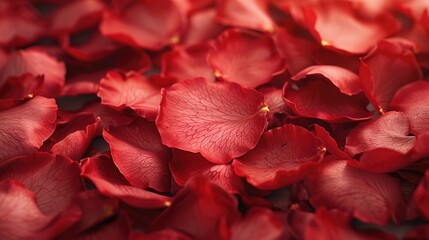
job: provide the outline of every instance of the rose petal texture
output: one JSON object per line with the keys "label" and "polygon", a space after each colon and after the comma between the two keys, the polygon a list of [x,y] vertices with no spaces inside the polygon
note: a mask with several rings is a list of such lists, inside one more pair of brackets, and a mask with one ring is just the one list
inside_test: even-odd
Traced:
{"label": "rose petal texture", "polygon": [[265,189],[277,189],[297,182],[303,179],[310,170],[316,166],[323,157],[326,150],[323,146],[322,142],[310,132],[302,127],[286,124],[284,126],[267,131],[262,136],[257,146],[243,156],[236,159],[233,162],[234,171],[241,177],[246,177],[247,181],[258,188]]}
{"label": "rose petal texture", "polygon": [[41,147],[43,143],[53,132],[55,128],[55,124],[57,107],[55,100],[37,96],[20,105],[0,112],[0,162],[2,162],[13,157],[30,153],[35,152]]}
{"label": "rose petal texture", "polygon": [[253,90],[242,88],[237,83],[221,82],[209,82],[201,77],[174,84],[171,88],[164,90],[156,124],[161,136],[164,145],[192,152],[199,152],[209,161],[219,164],[226,164],[234,158],[240,156],[255,147],[267,124],[266,113],[268,109],[263,103],[263,95]]}

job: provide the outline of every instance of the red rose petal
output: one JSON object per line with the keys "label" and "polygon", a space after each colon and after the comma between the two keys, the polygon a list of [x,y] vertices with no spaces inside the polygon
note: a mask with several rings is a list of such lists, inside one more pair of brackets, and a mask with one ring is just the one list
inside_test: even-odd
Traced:
{"label": "red rose petal", "polygon": [[414,202],[415,202],[418,208],[422,214],[426,219],[429,219],[429,171],[426,171],[426,174],[417,187],[413,195]]}
{"label": "red rose petal", "polygon": [[312,79],[301,80],[297,83],[285,84],[283,91],[283,98],[290,109],[300,116],[316,118],[335,123],[349,121],[356,121],[365,120],[371,118],[372,114],[366,110],[367,102],[359,95],[349,96],[340,92],[338,88],[323,78],[317,76]]}
{"label": "red rose petal", "polygon": [[160,88],[154,85],[139,73],[134,72],[130,72],[123,74],[120,72],[115,72],[113,71],[108,73],[100,82],[100,87],[97,94],[102,100],[101,104],[120,110],[122,110],[129,107],[136,111],[138,115],[146,118],[151,121],[155,120],[157,113],[159,104],[161,99]]}
{"label": "red rose petal", "polygon": [[281,73],[284,69],[284,61],[280,56],[272,39],[268,34],[261,34],[242,30],[233,29],[223,32],[216,41],[211,51],[209,51],[207,58],[209,64],[214,70],[215,76],[224,80],[238,83],[245,87],[256,87],[269,82],[274,75]]}
{"label": "red rose petal", "polygon": [[382,147],[395,150],[402,153],[406,153],[413,147],[415,140],[415,136],[407,136],[410,132],[410,124],[406,116],[400,112],[394,112],[392,111],[382,115],[376,119],[359,124],[356,128],[352,129],[348,135],[346,141],[345,151],[353,156],[366,151]]}
{"label": "red rose petal", "polygon": [[37,203],[43,213],[49,215],[56,215],[67,207],[78,193],[83,190],[83,185],[80,176],[80,170],[77,164],[71,160],[61,156],[44,153],[34,153],[36,154],[27,155],[11,159],[0,165],[0,180],[4,180],[11,179],[16,180],[22,183],[30,190],[36,193]]}
{"label": "red rose petal", "polygon": [[35,152],[41,147],[43,143],[53,132],[55,128],[55,123],[57,107],[54,100],[36,96],[36,97],[18,106],[0,112],[0,136],[1,134],[0,141],[0,162],[16,156],[22,155]]}
{"label": "red rose petal", "polygon": [[422,78],[422,73],[413,53],[408,49],[398,44],[387,41],[381,41],[376,48],[371,51],[368,56],[362,59],[359,70],[359,74],[361,79],[363,91],[375,108],[380,111],[387,111],[389,108],[389,103],[398,89],[410,82],[418,80]]}
{"label": "red rose petal", "polygon": [[13,53],[0,71],[0,85],[3,85],[9,77],[19,77],[25,74],[31,74],[35,76],[42,75],[44,76],[44,90],[40,94],[47,97],[53,97],[59,95],[63,86],[64,86],[66,72],[64,63],[60,62],[42,50],[30,49],[25,50],[21,50]]}
{"label": "red rose petal", "polygon": [[[189,18],[189,25],[186,33],[184,37],[180,43],[185,46],[190,46],[203,43],[215,38],[224,30],[224,27],[217,22],[215,18],[216,16],[216,9],[209,8],[193,13]],[[201,0],[196,1],[201,2]]]}
{"label": "red rose petal", "polygon": [[416,227],[407,232],[403,237],[403,240],[411,240],[424,239],[428,239],[429,237],[429,224],[425,224]]}
{"label": "red rose petal", "polygon": [[143,188],[151,188],[161,192],[168,192],[170,188],[170,174],[167,163],[166,158],[167,149],[162,145],[160,136],[154,124],[150,123],[143,119],[136,119],[131,125],[115,128],[111,127],[109,131],[103,131],[103,137],[109,144],[113,160],[118,169],[124,176],[132,186]]}
{"label": "red rose petal", "polygon": [[272,128],[276,126],[280,126],[283,125],[282,118],[282,116],[286,116],[288,113],[288,109],[282,97],[282,91],[281,89],[271,88],[265,88],[267,89],[263,89],[259,90],[264,94],[264,101],[267,105],[269,109],[269,112],[267,113],[267,117],[269,124],[269,128]]}
{"label": "red rose petal", "polygon": [[165,196],[154,193],[146,190],[131,186],[119,171],[110,158],[104,155],[99,155],[88,159],[87,158],[82,167],[82,175],[90,179],[101,193],[106,196],[118,198],[130,205],[139,208],[157,208],[169,206],[171,203],[170,198]]}
{"label": "red rose petal", "polygon": [[429,131],[429,109],[427,105],[429,101],[429,83],[424,81],[418,81],[409,84],[405,86],[398,90],[391,102],[391,109],[397,111],[403,112],[407,116],[411,123],[410,132],[413,134],[420,134]]}
{"label": "red rose petal", "polygon": [[131,232],[128,238],[130,240],[157,240],[161,239],[172,240],[192,240],[192,238],[178,231],[170,229],[165,229],[158,231],[147,234],[145,234],[141,232],[135,231]]}
{"label": "red rose petal", "polygon": [[161,74],[166,77],[174,78],[180,81],[192,78],[199,77],[203,77],[211,81],[214,81],[214,76],[212,68],[208,64],[206,60],[208,52],[210,48],[207,44],[185,48],[177,47],[163,56]]}
{"label": "red rose petal", "polygon": [[333,155],[334,155],[343,159],[347,159],[351,157],[350,156],[342,150],[339,147],[337,142],[331,136],[328,131],[324,128],[316,124],[314,127],[314,135],[318,137],[323,143],[323,144],[326,148],[327,151]]}
{"label": "red rose petal", "polygon": [[140,47],[155,50],[161,50],[164,46],[178,42],[182,30],[184,25],[184,19],[180,10],[173,0],[160,0],[156,1],[146,0],[138,1],[127,1],[127,3],[122,2],[120,8],[106,12],[100,26],[100,30],[103,35],[129,45],[136,47]]}
{"label": "red rose petal", "polygon": [[156,230],[170,228],[184,233],[195,239],[227,239],[228,229],[234,221],[239,218],[238,206],[235,198],[217,185],[212,183],[205,178],[201,177],[196,177],[187,183],[184,188],[177,193],[173,199],[172,205],[163,212],[159,217],[155,219],[151,229]]}
{"label": "red rose petal", "polygon": [[286,231],[282,220],[277,216],[273,212],[266,208],[255,207],[247,211],[245,216],[238,222],[232,226],[230,239],[236,240],[259,239],[286,239]]}
{"label": "red rose petal", "polygon": [[275,31],[275,25],[268,13],[268,1],[260,0],[221,0],[217,2],[217,18],[222,24],[238,27],[248,28],[256,30],[271,32]]}
{"label": "red rose petal", "polygon": [[199,152],[208,160],[214,163],[225,164],[234,158],[242,155],[251,149],[256,145],[266,126],[266,116],[267,108],[263,103],[263,96],[254,90],[241,88],[238,84],[226,82],[209,82],[201,77],[175,84],[169,89],[164,91],[158,116],[156,123],[164,145],[192,152]]}
{"label": "red rose petal", "polygon": [[21,100],[33,97],[37,95],[41,92],[43,86],[44,78],[43,76],[35,76],[31,74],[25,74],[18,77],[9,77],[0,89],[0,99],[10,99]]}
{"label": "red rose petal", "polygon": [[242,181],[235,173],[232,168],[231,164],[221,165],[215,164],[208,161],[198,153],[192,153],[173,149],[173,159],[169,162],[169,166],[175,181],[178,185],[183,186],[185,185],[187,181],[196,176],[204,176],[213,182],[214,182],[221,186],[230,192],[239,194],[245,192],[244,186]]}
{"label": "red rose petal", "polygon": [[131,222],[128,216],[124,211],[120,211],[118,215],[111,219],[111,220],[104,223],[86,231],[78,236],[77,239],[95,239],[93,240],[101,239],[99,240],[108,239],[127,239],[131,231],[132,225],[131,227]]}
{"label": "red rose petal", "polygon": [[399,182],[387,175],[372,173],[349,166],[346,161],[329,161],[322,164],[305,179],[304,183],[309,195],[310,202],[316,208],[324,206],[330,209],[334,208],[350,213],[355,217],[364,222],[385,225],[390,219],[396,222],[401,221],[404,216],[405,207]]}
{"label": "red rose petal", "polygon": [[[310,132],[302,127],[287,124],[282,127],[273,129],[268,131],[263,134],[257,146],[243,156],[236,159],[232,164],[236,173],[240,176],[246,177],[247,181],[258,188],[265,189],[277,189],[299,181],[304,178],[307,173],[318,164],[325,152],[321,141]],[[296,142],[294,139],[300,139]]]}

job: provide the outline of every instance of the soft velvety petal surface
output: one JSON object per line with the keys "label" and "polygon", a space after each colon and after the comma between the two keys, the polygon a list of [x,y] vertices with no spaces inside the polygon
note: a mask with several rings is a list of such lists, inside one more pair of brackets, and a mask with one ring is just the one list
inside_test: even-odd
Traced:
{"label": "soft velvety petal surface", "polygon": [[100,27],[101,32],[106,36],[129,45],[136,47],[141,47],[153,50],[161,50],[164,46],[178,42],[184,23],[184,19],[180,10],[173,0],[159,0],[155,1],[149,0],[135,0],[133,1],[123,1],[120,9],[116,9],[106,12]]}
{"label": "soft velvety petal surface", "polygon": [[173,149],[173,159],[169,162],[169,166],[175,181],[178,185],[183,186],[185,185],[187,181],[196,176],[204,176],[214,182],[220,185],[224,188],[230,192],[239,194],[244,192],[244,186],[242,181],[235,173],[232,168],[231,164],[221,165],[215,164],[206,160],[201,154],[187,152],[175,149]]}
{"label": "soft velvety petal surface", "polygon": [[244,89],[235,83],[221,82],[209,82],[203,78],[198,78],[174,84],[170,89],[164,91],[158,116],[156,123],[164,145],[192,152],[199,152],[209,161],[220,164],[225,164],[234,158],[240,156],[255,147],[266,126],[266,113],[268,109],[263,103],[263,95],[251,89]]}
{"label": "soft velvety petal surface", "polygon": [[104,155],[99,155],[88,159],[84,163],[82,169],[82,175],[91,180],[99,191],[104,195],[111,197],[115,197],[120,199],[129,205],[140,208],[157,208],[169,206],[171,203],[170,198],[165,196],[161,195],[135,187],[131,186],[119,171],[110,158]]}
{"label": "soft velvety petal surface", "polygon": [[387,224],[389,220],[396,222],[401,221],[404,216],[405,207],[401,189],[398,181],[387,175],[372,173],[349,166],[346,161],[329,161],[324,163],[304,179],[304,184],[308,192],[311,204],[316,208],[324,206],[330,209],[338,209],[350,213],[355,217],[364,222],[382,225]]}
{"label": "soft velvety petal surface", "polygon": [[407,136],[410,132],[410,124],[408,119],[402,112],[394,112],[392,111],[382,115],[375,119],[359,124],[358,126],[351,130],[347,137],[345,149],[349,154],[354,155],[373,149],[382,147],[392,149],[404,153],[408,152],[413,147],[415,140],[415,136]]}
{"label": "soft velvety petal surface", "polygon": [[196,177],[187,183],[183,189],[176,194],[170,207],[165,210],[154,222],[152,228],[155,230],[166,228],[171,228],[179,231],[185,233],[195,239],[227,239],[228,229],[234,221],[238,219],[239,215],[237,202],[235,198],[224,190],[219,186],[202,177]]}
{"label": "soft velvety petal surface", "polygon": [[401,88],[396,94],[391,102],[391,109],[395,111],[399,111],[404,113],[408,118],[411,124],[410,131],[413,134],[420,134],[429,131],[429,82],[423,81],[418,81],[407,85]]}
{"label": "soft velvety petal surface", "polygon": [[167,149],[162,145],[160,136],[154,124],[150,123],[143,119],[136,119],[133,123],[127,126],[112,128],[108,131],[103,132],[104,139],[109,143],[113,161],[120,171],[132,186],[135,186],[143,189],[148,187],[161,192],[168,192],[170,188],[170,174],[166,160]]}
{"label": "soft velvety petal surface", "polygon": [[16,156],[22,155],[35,152],[52,133],[55,129],[55,125],[57,106],[54,100],[38,96],[18,106],[0,112],[0,162]]}
{"label": "soft velvety petal surface", "polygon": [[257,146],[242,157],[234,160],[233,165],[235,171],[239,176],[246,177],[247,181],[258,188],[267,189],[277,189],[299,181],[313,168],[318,165],[318,161],[322,158],[326,150],[323,146],[322,142],[306,129],[288,124],[282,127],[276,128],[268,131],[263,134]]}
{"label": "soft velvety petal surface", "polygon": [[387,111],[389,108],[389,104],[394,95],[399,88],[413,81],[421,79],[422,74],[419,66],[412,51],[405,47],[399,44],[387,41],[381,41],[369,55],[362,59],[359,70],[359,74],[361,79],[363,91],[375,108],[381,111]]}
{"label": "soft velvety petal surface", "polygon": [[30,190],[36,193],[37,203],[43,213],[49,215],[53,215],[57,214],[70,204],[72,200],[77,194],[83,190],[83,185],[80,176],[80,170],[76,162],[62,156],[45,153],[34,153],[36,154],[27,155],[11,159],[0,165],[0,180],[13,179],[22,183]]}
{"label": "soft velvety petal surface", "polygon": [[137,112],[137,114],[150,120],[154,120],[157,114],[157,110],[161,99],[160,88],[153,84],[147,79],[137,72],[129,72],[125,74],[124,73],[111,71],[100,82],[100,87],[97,94],[102,100],[102,104],[111,107],[121,110],[127,107],[131,108]]}
{"label": "soft velvety petal surface", "polygon": [[[216,9],[209,8],[193,13],[189,18],[189,25],[186,33],[184,37],[181,42],[182,45],[187,46],[191,46],[197,44],[203,43],[212,39],[216,38],[225,28],[221,25],[215,20],[216,14]],[[196,0],[199,2],[201,0]]]}
{"label": "soft velvety petal surface", "polygon": [[223,32],[216,41],[211,51],[209,51],[207,60],[209,64],[214,70],[215,76],[224,80],[238,83],[245,87],[256,87],[270,81],[273,75],[276,75],[284,70],[284,61],[280,56],[271,37],[267,34],[261,34],[242,30],[233,29]]}

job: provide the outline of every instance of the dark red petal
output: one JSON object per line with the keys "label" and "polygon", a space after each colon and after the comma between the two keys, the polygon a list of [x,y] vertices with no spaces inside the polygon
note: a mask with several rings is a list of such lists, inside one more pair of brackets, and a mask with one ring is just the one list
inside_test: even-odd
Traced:
{"label": "dark red petal", "polygon": [[283,91],[283,98],[290,109],[294,111],[297,115],[307,117],[316,118],[335,123],[347,121],[358,121],[368,119],[372,117],[372,114],[366,109],[367,103],[360,95],[349,96],[340,92],[338,88],[325,79],[317,77],[318,78],[301,80],[296,85],[295,83],[285,84]]}
{"label": "dark red petal", "polygon": [[263,134],[257,146],[243,156],[234,160],[233,165],[235,171],[239,176],[246,177],[247,181],[258,188],[265,189],[275,189],[283,187],[299,181],[304,178],[309,171],[316,166],[326,151],[323,147],[322,142],[306,129],[289,124],[270,130]]}
{"label": "dark red petal", "polygon": [[118,198],[130,205],[139,208],[157,208],[169,206],[171,203],[170,198],[165,196],[154,193],[146,190],[131,186],[117,168],[111,159],[103,154],[87,159],[82,166],[82,175],[90,179],[101,193],[106,196]]}
{"label": "dark red petal", "polygon": [[2,221],[0,221],[0,239],[52,239],[59,233],[60,233],[69,227],[80,218],[78,209],[69,209],[71,210],[68,215],[58,216],[48,216],[43,214],[37,206],[35,194],[27,189],[20,183],[16,181],[0,181],[0,214],[2,217]]}
{"label": "dark red petal", "polygon": [[318,137],[323,143],[323,144],[326,148],[327,152],[328,152],[343,159],[347,159],[351,157],[350,156],[342,150],[339,148],[338,144],[334,138],[332,138],[328,131],[324,128],[316,124],[314,128],[314,135]]}
{"label": "dark red petal", "polygon": [[161,192],[168,192],[170,189],[170,174],[166,160],[167,149],[162,145],[160,136],[154,124],[138,118],[131,125],[116,128],[112,127],[108,132],[104,130],[103,136],[109,144],[113,160],[119,171],[121,172],[131,185],[142,189],[151,188]]}
{"label": "dark red petal", "polygon": [[401,221],[404,216],[405,206],[399,182],[387,175],[372,173],[349,166],[346,161],[328,161],[322,164],[305,179],[304,183],[309,195],[310,202],[316,208],[324,206],[330,209],[338,209],[349,213],[363,222],[383,225],[387,224],[390,219],[396,222]]}
{"label": "dark red petal", "polygon": [[31,74],[35,76],[42,75],[44,76],[44,90],[40,94],[47,97],[54,97],[59,95],[63,86],[64,86],[66,69],[64,63],[58,61],[53,57],[41,50],[31,49],[21,50],[13,53],[0,71],[0,85],[3,85],[9,77],[19,77],[25,74]]}
{"label": "dark red petal", "polygon": [[373,120],[359,124],[358,126],[351,130],[347,137],[346,142],[345,151],[353,156],[366,151],[378,148],[386,148],[395,150],[402,153],[406,153],[413,147],[415,140],[415,136],[407,136],[410,132],[410,124],[408,118],[403,113],[390,111]]}
{"label": "dark red petal", "polygon": [[199,77],[203,77],[211,81],[215,80],[212,68],[208,66],[208,64],[206,60],[208,52],[210,48],[208,44],[199,45],[185,48],[181,47],[175,47],[172,51],[168,52],[163,56],[161,74],[166,77],[174,78],[178,81]]}
{"label": "dark red petal", "polygon": [[391,109],[397,111],[403,112],[407,116],[410,121],[411,125],[410,132],[415,135],[423,133],[429,131],[429,109],[427,105],[429,101],[429,83],[424,81],[418,81],[409,84],[403,87],[398,91],[394,97],[391,102]]}
{"label": "dark red petal", "polygon": [[429,239],[429,224],[423,224],[425,225],[420,225],[414,228],[409,231],[403,236],[403,240],[412,240],[425,239]]}
{"label": "dark red petal", "polygon": [[[190,46],[206,42],[217,37],[225,28],[217,22],[215,18],[216,16],[216,9],[209,8],[193,13],[189,18],[189,25],[186,33],[184,37],[180,43],[185,46]],[[199,2],[202,0],[196,0]]]}
{"label": "dark red petal", "polygon": [[362,58],[359,70],[359,74],[361,79],[363,91],[375,108],[381,111],[387,111],[389,108],[389,104],[397,90],[408,83],[418,80],[422,78],[422,73],[418,64],[412,51],[405,47],[395,43],[387,41],[381,41],[376,48],[371,51],[368,56]]}
{"label": "dark red petal", "polygon": [[239,219],[238,205],[236,200],[233,196],[229,194],[219,186],[202,177],[196,177],[187,183],[184,188],[177,193],[173,199],[172,205],[163,212],[159,217],[155,219],[151,229],[156,230],[170,228],[184,233],[195,239],[226,239],[228,236],[228,229],[235,220]]}
{"label": "dark red petal", "polygon": [[274,75],[281,73],[284,69],[284,61],[280,56],[274,43],[270,35],[235,29],[230,29],[221,34],[216,41],[211,51],[209,51],[207,58],[209,64],[214,70],[215,76],[224,80],[238,83],[245,87],[256,87],[269,82]]}
{"label": "dark red petal", "polygon": [[166,228],[168,229],[165,229],[147,234],[145,234],[141,232],[135,231],[131,232],[128,239],[131,240],[157,240],[161,239],[170,240],[193,240],[190,237],[178,231],[170,229]]}
{"label": "dark red petal", "polygon": [[358,17],[347,2],[338,3],[333,1],[331,2],[321,2],[315,7],[304,8],[303,11],[305,24],[314,37],[325,47],[336,49],[350,53],[357,54],[365,53],[380,40],[399,30],[399,24],[392,15],[383,15],[374,21],[365,20]]}
{"label": "dark red petal", "polygon": [[0,112],[0,150],[0,162],[16,156],[22,155],[35,152],[41,147],[43,143],[53,132],[55,128],[55,124],[57,107],[55,100],[37,96],[36,97],[18,106]]}
{"label": "dark red petal", "polygon": [[214,163],[225,164],[234,158],[240,156],[255,147],[266,126],[266,113],[268,109],[263,103],[263,96],[254,90],[242,88],[238,84],[226,82],[210,82],[201,78],[197,78],[174,84],[170,89],[164,91],[158,116],[156,123],[164,145],[192,152],[199,152],[208,160]]}
{"label": "dark red petal", "polygon": [[316,77],[321,77],[326,79],[338,88],[340,92],[350,96],[355,95],[361,92],[362,90],[360,85],[360,81],[359,76],[349,70],[341,67],[330,65],[317,65],[311,66],[306,68],[298,73],[291,78],[296,81],[302,79]]}
{"label": "dark red petal", "polygon": [[102,1],[98,0],[78,0],[67,3],[56,9],[54,13],[51,15],[50,24],[50,28],[51,34],[59,35],[73,33],[91,26],[96,25],[101,18],[103,10],[105,9],[105,5]]}
{"label": "dark red petal", "polygon": [[168,45],[173,44],[178,42],[184,25],[184,16],[174,1],[170,0],[160,0],[156,1],[146,0],[141,0],[137,1],[128,1],[128,3],[123,3],[120,9],[111,10],[105,13],[103,20],[100,26],[100,30],[103,35],[129,45],[137,47],[147,48],[153,50],[159,50]]}
{"label": "dark red petal", "polygon": [[187,152],[175,149],[173,149],[173,159],[169,162],[169,166],[175,181],[178,185],[183,186],[185,185],[187,181],[196,176],[205,176],[205,177],[221,186],[230,192],[239,194],[245,192],[244,186],[242,181],[235,173],[232,168],[231,164],[221,165],[215,164],[206,160],[201,154]]}
{"label": "dark red petal", "polygon": [[286,235],[285,227],[282,220],[271,211],[267,208],[255,207],[247,211],[244,217],[238,222],[232,226],[230,239],[235,240],[260,239],[285,239]]}
{"label": "dark red petal", "polygon": [[414,200],[418,208],[423,215],[426,219],[429,219],[429,171],[426,171],[426,173],[424,177],[419,184],[415,191],[413,195]]}
{"label": "dark red petal", "polygon": [[248,28],[261,31],[273,32],[275,29],[275,25],[268,13],[268,1],[260,0],[219,0],[216,7],[217,13],[217,18],[222,24],[238,27]]}
{"label": "dark red petal", "polygon": [[21,100],[34,97],[34,96],[38,95],[41,91],[43,87],[44,77],[40,75],[39,76],[35,76],[31,74],[25,74],[18,77],[9,77],[4,85],[0,89],[0,99],[10,99]]}
{"label": "dark red petal", "polygon": [[100,82],[100,87],[97,94],[102,100],[102,104],[119,110],[123,110],[127,107],[131,108],[137,112],[137,114],[152,121],[156,119],[157,111],[161,99],[160,88],[157,87],[140,74],[136,72],[130,72],[123,74],[120,72],[110,71]]}
{"label": "dark red petal", "polygon": [[80,170],[77,164],[71,160],[61,156],[44,153],[34,153],[36,154],[27,155],[11,159],[0,165],[0,180],[4,180],[11,179],[16,180],[22,183],[30,190],[36,193],[37,203],[42,212],[48,215],[53,215],[57,214],[70,204],[72,200],[79,192],[83,190],[83,185],[80,176]]}

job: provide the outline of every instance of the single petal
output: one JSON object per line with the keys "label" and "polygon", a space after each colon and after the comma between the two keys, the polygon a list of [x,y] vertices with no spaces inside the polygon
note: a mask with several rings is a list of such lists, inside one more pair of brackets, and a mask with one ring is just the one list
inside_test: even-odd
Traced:
{"label": "single petal", "polygon": [[122,2],[120,7],[106,12],[100,26],[100,30],[103,35],[123,43],[140,48],[145,48],[153,50],[159,50],[167,45],[177,43],[184,26],[184,17],[182,12],[173,0],[161,0],[157,1],[145,0]]}
{"label": "single petal", "polygon": [[[212,8],[208,8],[203,10],[196,12],[189,16],[189,25],[187,31],[182,40],[181,44],[185,46],[190,46],[200,44],[216,38],[225,28],[216,21],[216,10]],[[203,1],[197,0],[198,3]]]}
{"label": "single petal", "polygon": [[18,106],[0,112],[0,162],[1,162],[13,157],[30,153],[35,152],[41,147],[43,143],[53,132],[55,128],[55,124],[57,107],[55,100],[37,96]]}
{"label": "single petal", "polygon": [[270,130],[263,134],[257,146],[243,156],[234,160],[232,164],[236,173],[242,177],[246,177],[247,181],[258,188],[265,189],[277,189],[294,183],[302,180],[311,169],[318,165],[326,150],[323,147],[322,142],[306,129],[289,124]]}
{"label": "single petal", "polygon": [[35,153],[28,155],[14,158],[5,162],[0,165],[0,180],[4,180],[11,179],[16,180],[22,183],[30,190],[36,193],[37,202],[39,207],[44,214],[51,215],[57,214],[70,204],[76,195],[83,190],[83,185],[80,176],[80,170],[76,162],[64,157],[47,153]]}
{"label": "single petal", "polygon": [[169,228],[185,233],[195,239],[227,239],[228,229],[234,221],[238,219],[239,215],[237,202],[235,198],[220,187],[203,177],[196,177],[187,183],[184,188],[177,193],[173,199],[171,206],[155,219],[152,226],[152,230],[157,230]]}
{"label": "single petal", "polygon": [[330,209],[338,209],[351,214],[358,219],[364,222],[382,225],[387,224],[390,219],[396,222],[401,221],[404,216],[405,206],[399,182],[387,175],[367,172],[348,165],[346,161],[334,161],[336,160],[323,163],[304,180],[304,185],[308,192],[310,202],[316,208],[324,206]]}
{"label": "single petal", "polygon": [[359,75],[361,79],[363,91],[375,108],[380,111],[385,111],[389,110],[389,104],[397,90],[410,82],[418,80],[422,78],[422,73],[418,64],[412,51],[405,47],[393,42],[385,41],[381,41],[366,57],[362,58],[359,70]]}
{"label": "single petal", "polygon": [[171,204],[171,200],[169,197],[157,194],[146,190],[131,186],[117,168],[111,159],[105,155],[98,155],[91,158],[87,158],[84,162],[82,168],[82,175],[90,180],[102,194],[111,197],[119,198],[124,202],[132,206],[139,208],[157,208],[166,207]]}
{"label": "single petal", "polygon": [[391,102],[391,110],[403,112],[407,116],[409,120],[411,125],[410,130],[411,133],[417,135],[429,131],[429,109],[428,105],[429,99],[429,83],[424,81],[418,81],[409,84],[405,86],[398,90]]}
{"label": "single petal", "polygon": [[240,156],[255,147],[266,126],[266,116],[267,108],[263,103],[263,96],[252,89],[244,89],[235,83],[223,82],[209,82],[201,77],[174,84],[171,88],[164,90],[160,108],[156,123],[164,145],[192,152],[199,152],[208,160],[214,163],[225,164],[234,158]]}
{"label": "single petal", "polygon": [[170,174],[166,160],[167,149],[162,145],[160,136],[154,124],[140,118],[135,120],[131,125],[114,128],[113,126],[109,131],[103,131],[103,137],[109,144],[113,160],[118,169],[124,176],[132,186],[143,188],[151,188],[161,192],[168,192],[170,188]]}
{"label": "single petal", "polygon": [[345,151],[353,156],[366,151],[382,147],[395,150],[402,153],[406,153],[413,147],[415,140],[415,136],[407,136],[410,132],[410,124],[408,118],[403,113],[390,111],[373,120],[362,123],[350,131],[347,137],[346,142]]}
{"label": "single petal", "polygon": [[273,76],[283,72],[284,68],[284,61],[279,54],[272,38],[267,34],[263,34],[247,31],[235,29],[231,29],[226,31],[219,36],[211,50],[208,54],[207,59],[209,64],[214,70],[215,76],[224,80],[238,83],[243,86],[253,88],[269,82]]}
{"label": "single petal", "polygon": [[40,93],[43,87],[44,77],[40,75],[39,76],[35,76],[31,74],[25,74],[18,77],[9,77],[0,89],[0,99],[9,99],[22,100],[34,97]]}

